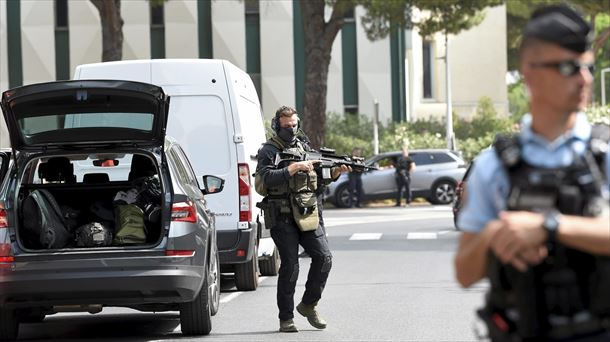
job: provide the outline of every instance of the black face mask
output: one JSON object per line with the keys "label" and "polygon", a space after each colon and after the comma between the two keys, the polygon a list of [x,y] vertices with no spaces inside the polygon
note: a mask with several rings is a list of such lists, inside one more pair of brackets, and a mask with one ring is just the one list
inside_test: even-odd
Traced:
{"label": "black face mask", "polygon": [[283,127],[280,127],[278,132],[278,136],[285,142],[289,144],[290,144],[294,143],[297,131],[297,127],[291,127],[287,128]]}

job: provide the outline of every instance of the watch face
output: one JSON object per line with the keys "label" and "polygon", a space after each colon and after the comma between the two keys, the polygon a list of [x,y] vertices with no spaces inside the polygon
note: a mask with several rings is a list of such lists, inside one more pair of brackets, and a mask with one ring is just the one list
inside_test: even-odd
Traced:
{"label": "watch face", "polygon": [[554,231],[557,230],[558,226],[557,214],[555,213],[550,213],[546,215],[545,214],[544,224],[544,228],[550,231]]}

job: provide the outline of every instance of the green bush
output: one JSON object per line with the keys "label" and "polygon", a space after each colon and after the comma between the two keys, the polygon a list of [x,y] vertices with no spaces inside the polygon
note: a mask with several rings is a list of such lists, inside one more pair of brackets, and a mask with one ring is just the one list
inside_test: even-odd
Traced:
{"label": "green bush", "polygon": [[[454,131],[456,136],[457,146],[465,160],[471,160],[483,149],[489,146],[497,133],[510,131],[513,125],[509,117],[498,117],[497,113],[490,98],[484,97],[479,100],[476,112],[472,120],[464,120],[454,114]],[[401,149],[404,144],[408,144],[410,149],[446,148],[446,140],[445,136],[446,128],[444,120],[429,118],[410,122],[382,124],[379,125],[379,148],[380,152],[396,151]],[[328,113],[327,120],[325,145],[342,154],[350,154],[354,147],[363,148],[365,158],[373,154],[373,121],[364,115]]]}
{"label": "green bush", "polygon": [[610,105],[603,106],[599,105],[594,105],[587,108],[585,112],[586,112],[589,121],[593,124],[601,124],[610,125]]}

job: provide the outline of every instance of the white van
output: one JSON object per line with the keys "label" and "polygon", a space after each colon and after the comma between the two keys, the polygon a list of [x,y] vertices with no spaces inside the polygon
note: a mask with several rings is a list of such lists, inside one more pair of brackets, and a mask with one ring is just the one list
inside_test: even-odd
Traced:
{"label": "white van", "polygon": [[256,168],[256,155],[259,148],[265,141],[265,132],[259,98],[250,77],[244,72],[226,60],[185,59],[156,59],[112,62],[80,65],[76,68],[74,79],[110,79],[139,81],[161,86],[166,94],[170,95],[170,108],[167,126],[167,134],[175,138],[186,152],[199,180],[205,174],[213,174],[226,180],[223,192],[207,197],[208,205],[215,215],[221,267],[223,272],[234,272],[236,287],[240,290],[255,290],[258,284],[259,262],[262,275],[276,275],[279,267],[279,256],[264,224],[263,217],[255,205],[262,198],[255,192],[252,174]]}

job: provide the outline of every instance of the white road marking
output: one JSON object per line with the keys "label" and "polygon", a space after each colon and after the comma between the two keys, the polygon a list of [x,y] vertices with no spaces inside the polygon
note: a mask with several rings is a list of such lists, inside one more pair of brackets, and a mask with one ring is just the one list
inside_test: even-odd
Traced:
{"label": "white road marking", "polygon": [[450,233],[455,232],[455,230],[443,230],[445,231],[440,231],[439,230],[438,235],[442,235]]}
{"label": "white road marking", "polygon": [[434,212],[429,215],[422,216],[421,213],[417,213],[417,215],[411,216],[369,216],[359,217],[358,219],[350,218],[342,218],[338,217],[326,218],[324,220],[326,227],[331,227],[349,225],[359,224],[374,223],[393,222],[402,221],[421,220],[428,219],[440,219],[449,218],[449,215],[442,214],[438,212]]}
{"label": "white road marking", "polygon": [[383,233],[355,233],[348,239],[351,240],[378,240],[381,238],[382,234]]}
{"label": "white road marking", "polygon": [[244,292],[234,292],[227,295],[227,296],[221,299],[220,298],[220,303],[223,304],[224,304],[236,298]]}
{"label": "white road marking", "polygon": [[437,239],[437,233],[421,232],[413,232],[407,234],[407,239]]}
{"label": "white road marking", "polygon": [[[239,292],[234,292],[229,294],[223,298],[221,298],[219,302],[222,304],[225,304],[236,298],[242,294],[243,293],[245,292],[241,291],[237,291]],[[175,332],[181,332],[181,325],[179,325],[172,331]],[[268,278],[269,277],[259,277],[259,284]]]}

